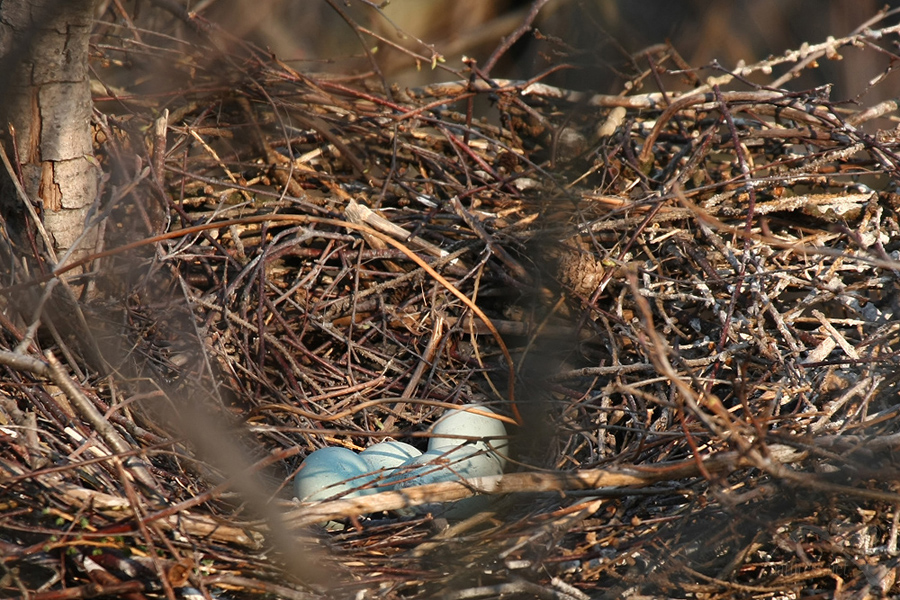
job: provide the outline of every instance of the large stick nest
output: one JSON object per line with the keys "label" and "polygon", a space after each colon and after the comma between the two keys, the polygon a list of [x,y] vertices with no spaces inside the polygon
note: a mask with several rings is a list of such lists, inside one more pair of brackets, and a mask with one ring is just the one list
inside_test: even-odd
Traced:
{"label": "large stick nest", "polygon": [[[627,95],[599,96],[486,77],[416,89],[366,87],[362,81],[304,74],[258,53],[233,54],[213,65],[182,45],[178,86],[150,95],[111,82],[122,62],[172,48],[145,32],[141,48],[98,43],[97,150],[107,176],[101,216],[104,245],[73,269],[9,270],[3,353],[0,535],[2,593],[46,599],[114,595],[140,597],[424,598],[765,597],[896,594],[898,402],[898,224],[896,104],[835,105],[826,90],[788,91],[778,86],[851,44],[887,54],[898,28],[872,29],[727,73],[685,89],[680,64],[666,48],[653,57],[653,78],[634,80]],[[388,436],[423,446],[430,425],[448,405],[482,401],[513,421],[510,474],[501,478],[300,506],[291,501],[291,479],[309,452],[331,444],[358,450]],[[400,508],[473,494],[492,499],[473,519],[450,523]],[[49,298],[36,331],[28,328],[41,295]],[[665,90],[638,94],[642,84]]]}

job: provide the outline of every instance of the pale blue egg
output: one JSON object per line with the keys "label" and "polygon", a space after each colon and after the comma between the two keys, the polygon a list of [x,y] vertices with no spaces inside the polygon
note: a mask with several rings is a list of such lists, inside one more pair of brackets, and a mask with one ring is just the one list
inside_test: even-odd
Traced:
{"label": "pale blue egg", "polygon": [[369,447],[359,454],[360,458],[365,461],[370,472],[374,476],[374,480],[378,486],[378,491],[391,490],[393,485],[388,478],[395,468],[407,461],[422,455],[421,451],[409,444],[397,441],[383,441]]}
{"label": "pale blue egg", "polygon": [[327,447],[312,452],[304,461],[294,480],[294,494],[301,501],[311,501],[322,500],[338,496],[347,498],[373,493],[375,488],[368,484],[373,480],[367,463],[351,450],[340,447]]}
{"label": "pale blue egg", "polygon": [[410,459],[422,455],[421,451],[409,444],[397,441],[382,441],[367,448],[359,454],[359,457],[365,461],[372,472],[381,469],[390,469],[398,466]]}
{"label": "pale blue egg", "polygon": [[[454,448],[441,448],[429,450],[418,457],[409,460],[395,470],[393,478],[395,487],[398,491],[409,487],[442,482],[503,474],[503,466],[500,457],[480,442]],[[416,508],[417,512],[430,512],[436,516],[441,516],[451,519],[460,519],[470,517],[489,504],[489,498],[481,495],[454,502],[427,504]]]}

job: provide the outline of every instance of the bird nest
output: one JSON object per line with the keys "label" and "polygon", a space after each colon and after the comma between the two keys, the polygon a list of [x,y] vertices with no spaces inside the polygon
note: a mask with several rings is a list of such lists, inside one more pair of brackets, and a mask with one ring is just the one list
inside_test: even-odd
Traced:
{"label": "bird nest", "polygon": [[[898,159],[893,100],[873,106],[835,105],[824,90],[782,90],[792,76],[853,45],[885,53],[898,28],[870,29],[732,71],[706,72],[689,87],[671,49],[660,50],[646,76],[615,97],[572,92],[534,81],[496,80],[473,68],[471,80],[411,89],[367,87],[365,81],[304,74],[256,52],[207,68],[182,60],[182,88],[152,97],[108,83],[95,89],[97,152],[105,171],[102,248],[70,264],[14,271],[3,322],[0,533],[2,593],[43,599],[91,597],[396,598],[789,597],[896,594],[898,404]],[[306,454],[328,445],[360,450],[387,437],[422,446],[443,410],[467,402],[486,403],[510,422],[511,460],[504,475],[300,505],[291,499],[291,481]],[[435,517],[427,507],[473,495],[490,499],[475,516],[459,522]],[[98,45],[100,81],[135,49]],[[46,301],[40,327],[29,327],[36,301]]]}

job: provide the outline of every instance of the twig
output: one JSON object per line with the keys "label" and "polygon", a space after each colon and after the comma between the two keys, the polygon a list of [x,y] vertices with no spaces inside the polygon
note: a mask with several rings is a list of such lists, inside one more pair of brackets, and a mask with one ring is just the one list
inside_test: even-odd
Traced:
{"label": "twig", "polygon": [[549,0],[534,0],[530,9],[526,17],[517,29],[505,38],[501,42],[491,55],[482,69],[485,74],[489,74],[500,58],[524,35],[532,29],[533,23],[541,9],[546,5]]}
{"label": "twig", "polygon": [[[65,373],[61,365],[50,350],[46,352],[47,363],[35,358],[6,351],[0,351],[0,363],[19,370],[25,370],[44,377],[49,377],[65,394],[81,415],[100,435],[113,451],[122,454],[128,454],[132,449],[75,384]],[[128,457],[125,463],[138,480],[149,489],[156,492],[160,491],[159,485],[148,471],[143,461],[136,457]]]}
{"label": "twig", "polygon": [[[563,472],[528,472],[444,482],[406,488],[401,491],[390,491],[364,496],[318,503],[289,512],[285,516],[285,522],[297,527],[387,510],[395,510],[439,502],[450,502],[480,494],[499,495],[513,493],[561,492],[575,490],[595,490],[602,488],[646,487],[664,481],[673,481],[700,475],[698,463],[693,459],[675,463],[655,465],[651,468],[636,466]],[[738,469],[757,465],[739,452],[726,452],[706,457],[698,457],[709,473],[728,473]],[[767,448],[773,464],[787,464],[801,461],[808,455],[789,446],[772,444]],[[892,498],[900,499],[900,495],[888,494]],[[621,493],[628,494],[624,488]]]}

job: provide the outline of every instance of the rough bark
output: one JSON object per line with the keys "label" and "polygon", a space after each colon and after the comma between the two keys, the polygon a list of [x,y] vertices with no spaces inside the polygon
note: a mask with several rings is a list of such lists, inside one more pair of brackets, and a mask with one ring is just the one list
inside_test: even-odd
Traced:
{"label": "rough bark", "polygon": [[[78,242],[79,250],[92,248],[95,237],[89,232],[79,241],[87,214],[97,195],[99,170],[93,160],[90,126],[92,108],[88,72],[88,46],[94,0],[0,0],[0,75],[6,80],[5,91],[0,93],[0,106],[6,151],[11,160],[18,163],[22,183],[29,200],[33,203],[56,247],[49,252],[71,249]],[[0,169],[0,179],[5,179],[0,192],[7,216],[15,218],[25,213],[22,197],[15,193],[5,169]],[[16,134],[10,135],[9,124]]]}

